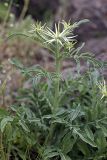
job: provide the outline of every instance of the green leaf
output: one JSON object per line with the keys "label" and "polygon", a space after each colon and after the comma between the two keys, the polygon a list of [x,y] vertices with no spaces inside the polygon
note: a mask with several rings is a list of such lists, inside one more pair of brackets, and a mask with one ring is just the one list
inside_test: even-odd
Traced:
{"label": "green leaf", "polygon": [[87,19],[82,19],[84,20],[80,20],[80,21],[76,23],[79,25],[83,24],[84,23],[91,22]]}
{"label": "green leaf", "polygon": [[48,146],[47,150],[46,148],[43,154],[44,160],[48,160],[48,159],[59,155],[59,153],[56,148],[50,146],[49,148]]}
{"label": "green leaf", "polygon": [[65,155],[66,160],[73,160],[67,155]]}
{"label": "green leaf", "polygon": [[70,160],[72,159],[68,156],[64,154],[60,151],[59,151],[61,159],[62,160]]}
{"label": "green leaf", "polygon": [[93,147],[97,147],[94,141],[89,138],[85,133],[75,128],[74,130],[73,128],[73,132],[79,136],[81,140],[82,140],[87,143]]}
{"label": "green leaf", "polygon": [[75,120],[78,116],[81,110],[80,105],[77,107],[76,108],[72,113],[71,116],[72,116],[71,119],[71,121]]}
{"label": "green leaf", "polygon": [[107,129],[104,125],[100,124],[99,125],[105,137],[107,137]]}
{"label": "green leaf", "polygon": [[86,156],[90,154],[89,148],[87,144],[88,143],[86,143],[82,141],[81,141],[77,143],[77,147],[78,146],[80,151]]}
{"label": "green leaf", "polygon": [[67,160],[65,155],[64,154],[60,154],[61,160]]}
{"label": "green leaf", "polygon": [[96,143],[99,150],[105,150],[103,149],[107,147],[107,145],[106,136],[105,138],[103,134],[100,130],[98,133],[97,131],[96,139]]}
{"label": "green leaf", "polygon": [[1,118],[5,117],[9,115],[8,111],[6,109],[0,108],[0,118]]}
{"label": "green leaf", "polygon": [[13,118],[8,116],[9,117],[3,118],[3,120],[1,122],[0,128],[2,133],[3,133],[5,128],[8,123],[13,121]]}
{"label": "green leaf", "polygon": [[87,137],[93,141],[94,141],[94,136],[92,131],[89,126],[86,126],[85,130]]}
{"label": "green leaf", "polygon": [[69,153],[72,149],[76,141],[76,138],[73,138],[72,133],[73,132],[69,132],[65,134],[61,142],[61,147],[60,147],[64,153],[65,154]]}
{"label": "green leaf", "polygon": [[14,58],[10,60],[9,60],[11,64],[16,66],[17,68],[22,69],[23,69],[23,66],[20,62],[20,61],[15,58]]}
{"label": "green leaf", "polygon": [[22,36],[28,38],[30,38],[27,34],[23,33],[14,33],[10,35],[9,35],[7,39],[8,40],[13,38],[17,36]]}
{"label": "green leaf", "polygon": [[24,122],[20,120],[19,119],[18,125],[19,123],[19,127],[20,125],[24,131],[29,132],[30,132],[30,131],[26,124],[24,123],[26,122]]}

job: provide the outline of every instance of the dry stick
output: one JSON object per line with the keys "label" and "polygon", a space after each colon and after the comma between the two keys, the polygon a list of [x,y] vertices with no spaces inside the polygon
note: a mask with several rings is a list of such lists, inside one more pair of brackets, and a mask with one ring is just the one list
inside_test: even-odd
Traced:
{"label": "dry stick", "polygon": [[27,11],[29,4],[30,0],[24,0],[24,6],[19,19],[19,22],[22,21],[22,20],[24,17]]}
{"label": "dry stick", "polygon": [[8,19],[11,9],[13,1],[14,0],[11,0],[9,6],[5,17],[4,20],[2,27],[2,31],[0,28],[1,35],[0,33],[0,36],[3,36],[5,32],[4,28],[6,27],[6,22],[7,24]]}
{"label": "dry stick", "polygon": [[5,27],[9,16],[9,12],[10,13],[13,1],[14,0],[11,0],[8,8],[7,13],[4,20],[3,27]]}
{"label": "dry stick", "polygon": [[60,0],[60,4],[61,4],[57,11],[57,12],[55,16],[55,22],[58,22],[66,19],[67,13],[67,7],[69,3],[69,1],[68,0],[64,1],[66,0]]}

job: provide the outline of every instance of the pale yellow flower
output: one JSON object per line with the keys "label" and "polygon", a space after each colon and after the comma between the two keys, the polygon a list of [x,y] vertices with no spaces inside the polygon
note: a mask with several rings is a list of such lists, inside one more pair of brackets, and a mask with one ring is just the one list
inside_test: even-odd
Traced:
{"label": "pale yellow flower", "polygon": [[98,83],[98,86],[100,90],[102,95],[101,99],[105,97],[107,97],[107,85],[105,80],[101,81],[103,82]]}

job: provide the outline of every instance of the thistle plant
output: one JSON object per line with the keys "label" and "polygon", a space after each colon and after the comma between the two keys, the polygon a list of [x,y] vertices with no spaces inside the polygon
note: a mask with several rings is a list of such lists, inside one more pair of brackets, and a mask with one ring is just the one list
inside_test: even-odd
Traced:
{"label": "thistle plant", "polygon": [[[55,31],[53,31],[46,25],[47,24],[43,25],[39,22],[38,24],[38,22],[34,25],[32,25],[32,29],[29,32],[20,34],[20,33],[15,35],[20,35],[28,37],[32,39],[37,43],[43,47],[49,50],[50,54],[54,57],[55,63],[55,72],[51,73],[50,73],[45,70],[40,66],[38,66],[38,65],[32,68],[23,70],[24,73],[31,76],[32,78],[32,74],[35,73],[34,81],[43,77],[44,77],[51,80],[53,84],[54,91],[53,98],[52,102],[49,101],[53,113],[58,110],[59,106],[60,106],[61,96],[61,92],[60,83],[62,78],[61,73],[62,61],[67,58],[72,59],[73,59],[78,63],[80,59],[85,59],[91,61],[94,65],[98,65],[101,66],[102,64],[94,58],[92,54],[88,53],[80,53],[80,52],[84,45],[84,43],[79,47],[77,48],[75,47],[77,43],[76,37],[73,33],[73,32],[80,24],[88,22],[88,20],[82,20],[77,23],[71,24],[69,21],[68,23],[64,21],[60,22],[57,24],[55,24]],[[21,68],[19,63],[19,65],[17,65],[14,61],[11,63],[15,64]]]}
{"label": "thistle plant", "polygon": [[[98,85],[96,85],[94,81],[96,77],[94,77],[93,73],[89,72],[82,76],[80,75],[76,78],[70,78],[63,79],[61,72],[62,65],[62,61],[68,58],[74,60],[79,64],[81,59],[83,59],[92,63],[94,67],[103,67],[103,63],[98,61],[94,57],[91,53],[85,53],[80,50],[84,47],[84,42],[81,46],[77,47],[77,43],[76,36],[73,34],[75,29],[81,24],[86,22],[89,20],[84,20],[77,23],[72,24],[69,22],[67,23],[64,21],[55,24],[55,31],[51,30],[46,24],[37,23],[33,25],[31,30],[25,33],[17,33],[16,35],[20,35],[28,37],[33,40],[41,46],[47,49],[54,58],[55,65],[55,69],[53,72],[49,72],[42,67],[38,65],[33,66],[28,68],[23,66],[20,62],[14,59],[10,61],[14,65],[27,77],[31,80],[32,84],[33,84],[31,88],[26,89],[22,89],[19,97],[19,100],[16,105],[12,106],[13,116],[10,112],[7,117],[0,119],[2,124],[1,128],[2,134],[5,138],[7,140],[2,142],[4,143],[1,145],[6,147],[8,140],[6,138],[8,125],[11,125],[11,136],[9,140],[9,154],[16,158],[17,157],[23,160],[31,160],[35,159],[46,160],[89,160],[107,158],[107,125],[107,110],[105,101],[101,100],[101,95],[98,91]],[[11,37],[15,35],[10,36]]]}

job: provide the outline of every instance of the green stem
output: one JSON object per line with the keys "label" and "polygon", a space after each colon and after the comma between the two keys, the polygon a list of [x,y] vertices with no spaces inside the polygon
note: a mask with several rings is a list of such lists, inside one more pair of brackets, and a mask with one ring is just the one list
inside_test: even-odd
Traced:
{"label": "green stem", "polygon": [[7,151],[7,160],[11,159],[10,158],[10,153],[11,149],[9,148],[11,148],[11,144],[9,143]]}
{"label": "green stem", "polygon": [[59,60],[56,59],[56,73],[58,77],[57,78],[55,84],[55,96],[54,107],[54,111],[56,111],[59,106],[59,93],[60,87],[59,89],[60,85],[59,83],[60,81],[60,76],[59,78],[60,74],[60,64]]}
{"label": "green stem", "polygon": [[[61,59],[59,58],[60,54],[59,47],[58,48],[58,44],[57,42],[57,46],[55,60],[55,72],[58,77],[57,76],[55,83],[54,81],[55,85],[54,83],[55,91],[55,95],[53,107],[53,113],[55,113],[59,106],[59,99],[60,85],[60,79],[61,65]],[[48,135],[45,140],[44,145],[47,145],[50,141],[52,138],[55,127],[55,124],[51,123],[50,128]]]}
{"label": "green stem", "polygon": [[56,111],[58,109],[59,105],[59,98],[60,84],[60,79],[61,65],[61,59],[59,58],[60,54],[59,51],[60,53],[59,48],[57,43],[57,47],[55,61],[55,69],[56,75],[59,77],[56,78],[55,85],[55,93],[54,106],[54,111]]}
{"label": "green stem", "polygon": [[3,136],[1,132],[0,134],[0,146],[1,152],[2,160],[6,160],[5,155],[3,143],[2,144]]}

